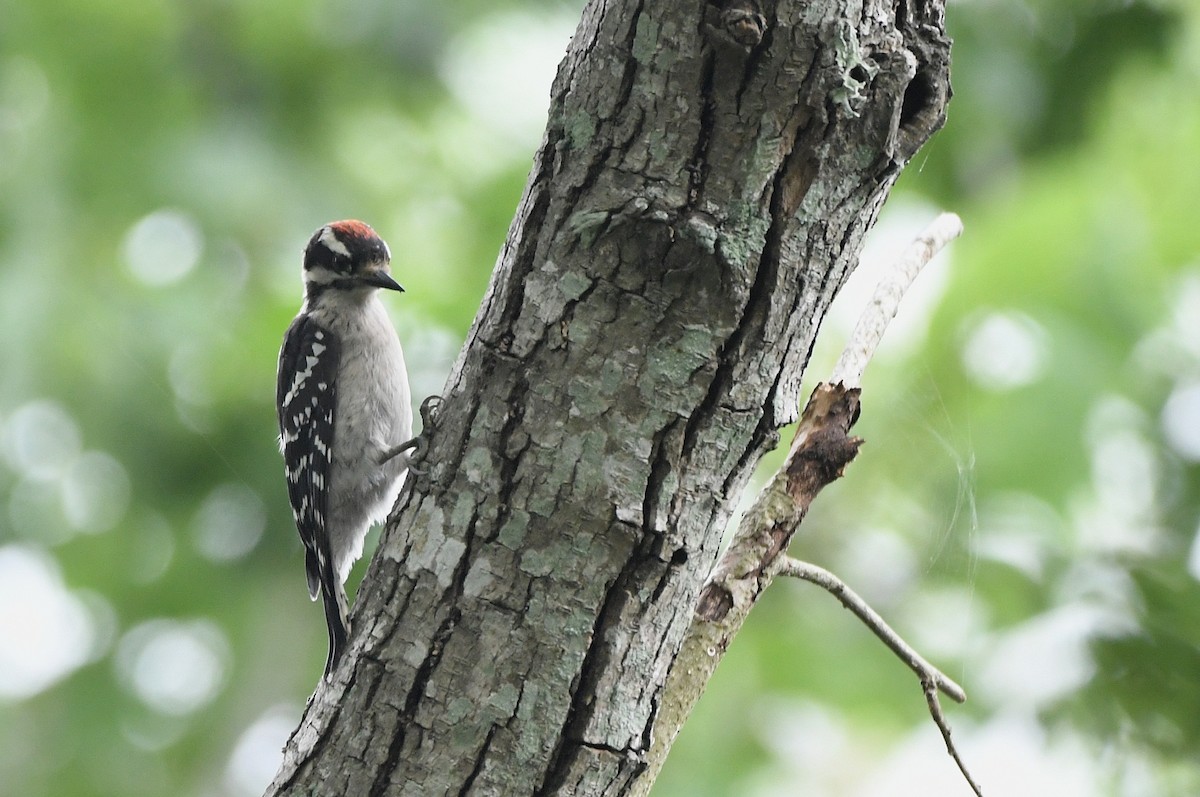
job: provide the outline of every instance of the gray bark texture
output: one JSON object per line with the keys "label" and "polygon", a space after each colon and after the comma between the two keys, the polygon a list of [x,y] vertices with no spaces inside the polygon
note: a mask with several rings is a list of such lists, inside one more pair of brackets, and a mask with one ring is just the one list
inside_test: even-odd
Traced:
{"label": "gray bark texture", "polygon": [[825,310],[857,260],[862,239],[904,164],[942,123],[949,94],[949,43],[943,28],[943,0],[685,0],[596,0],[589,4],[553,86],[547,130],[489,288],[446,389],[420,477],[408,480],[357,598],[350,649],[338,671],[315,694],[268,795],[625,795],[647,766],[663,689],[730,517],[754,466],[798,413],[800,376]]}

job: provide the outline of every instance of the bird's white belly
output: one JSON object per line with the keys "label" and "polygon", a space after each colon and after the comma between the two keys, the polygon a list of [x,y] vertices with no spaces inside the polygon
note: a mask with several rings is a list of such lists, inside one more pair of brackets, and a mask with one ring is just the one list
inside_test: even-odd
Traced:
{"label": "bird's white belly", "polygon": [[[361,556],[364,539],[371,524],[384,520],[397,495],[404,476],[406,459],[401,455],[383,463],[383,455],[412,437],[412,415],[410,394],[401,345],[381,304],[375,301],[360,325],[344,325],[337,330],[342,352],[338,372],[334,432],[336,456],[332,464],[328,528],[335,568],[343,582],[353,563]],[[347,357],[347,350],[361,353],[355,357]],[[355,336],[366,338],[367,342],[354,341]]]}

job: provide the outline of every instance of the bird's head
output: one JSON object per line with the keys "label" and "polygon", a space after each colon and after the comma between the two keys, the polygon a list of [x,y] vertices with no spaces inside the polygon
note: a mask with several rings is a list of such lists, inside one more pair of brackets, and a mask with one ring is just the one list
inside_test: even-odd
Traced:
{"label": "bird's head", "polygon": [[390,251],[385,243],[368,224],[354,220],[330,222],[317,230],[309,240],[304,253],[303,274],[307,296],[310,300],[327,291],[345,291],[366,295],[373,289],[380,288],[398,291],[404,290],[390,275]]}

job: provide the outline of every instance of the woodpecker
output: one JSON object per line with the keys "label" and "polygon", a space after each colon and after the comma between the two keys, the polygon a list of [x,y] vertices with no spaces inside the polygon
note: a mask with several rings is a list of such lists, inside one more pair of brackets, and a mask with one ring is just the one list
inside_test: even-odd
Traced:
{"label": "woodpecker", "polygon": [[410,457],[402,452],[413,446],[410,392],[401,344],[376,291],[380,289],[404,291],[390,275],[390,249],[368,224],[350,219],[324,225],[308,240],[303,259],[304,300],[300,311],[286,331],[279,357],[277,379],[277,413],[288,491],[295,522],[306,551],[307,586],[311,600],[322,598],[329,636],[326,676],[337,666],[350,632],[344,583],[354,562],[360,557],[368,527],[386,518],[403,481]]}

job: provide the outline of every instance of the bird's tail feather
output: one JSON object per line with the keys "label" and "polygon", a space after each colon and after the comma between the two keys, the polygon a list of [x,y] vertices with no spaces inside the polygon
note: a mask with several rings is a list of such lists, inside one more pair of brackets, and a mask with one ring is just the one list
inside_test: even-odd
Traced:
{"label": "bird's tail feather", "polygon": [[346,595],[342,584],[330,568],[327,573],[327,577],[322,579],[321,591],[328,631],[329,649],[324,674],[328,677],[337,666],[346,647],[350,628]]}

